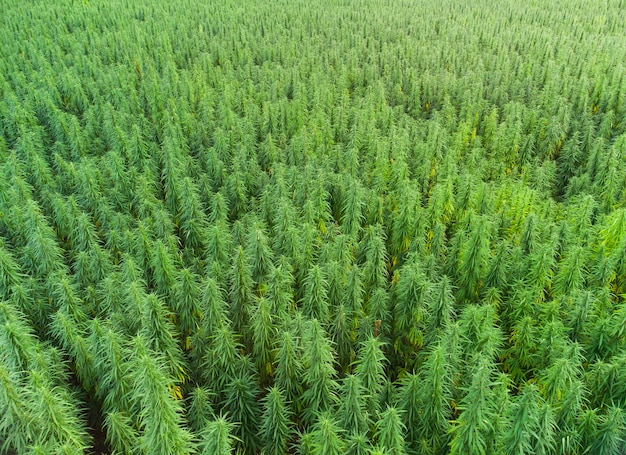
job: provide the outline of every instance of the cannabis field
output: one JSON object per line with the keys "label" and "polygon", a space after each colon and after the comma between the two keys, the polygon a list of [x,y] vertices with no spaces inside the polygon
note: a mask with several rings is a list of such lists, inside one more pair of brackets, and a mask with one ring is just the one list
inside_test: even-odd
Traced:
{"label": "cannabis field", "polygon": [[623,0],[438,1],[416,0],[179,0],[0,0],[0,454],[276,455],[621,454],[626,451],[626,5]]}

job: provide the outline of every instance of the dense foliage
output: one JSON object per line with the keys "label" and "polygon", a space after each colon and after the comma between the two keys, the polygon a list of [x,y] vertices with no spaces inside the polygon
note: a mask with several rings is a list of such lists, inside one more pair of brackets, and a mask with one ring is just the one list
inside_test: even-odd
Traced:
{"label": "dense foliage", "polygon": [[0,453],[7,454],[339,454],[620,454],[626,450],[626,6],[623,0],[581,1],[271,0],[176,0],[0,1]]}

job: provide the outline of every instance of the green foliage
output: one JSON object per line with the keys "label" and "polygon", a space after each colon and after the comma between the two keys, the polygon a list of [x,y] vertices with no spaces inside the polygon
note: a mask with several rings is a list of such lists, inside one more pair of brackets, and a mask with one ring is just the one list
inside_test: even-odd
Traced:
{"label": "green foliage", "polygon": [[281,256],[278,266],[273,268],[270,273],[268,279],[267,297],[270,303],[272,310],[272,314],[276,315],[281,318],[290,313],[294,308],[294,298],[293,291],[294,279],[291,266],[285,257]]}
{"label": "green foliage", "polygon": [[472,379],[464,397],[458,405],[460,412],[450,431],[452,438],[450,442],[450,454],[456,454],[464,453],[483,454],[491,453],[495,450],[493,438],[499,416],[496,405],[493,374],[494,370],[493,364],[487,359],[483,357],[478,359],[472,371]]}
{"label": "green foliage", "polygon": [[192,436],[184,427],[182,408],[171,388],[175,387],[175,381],[168,375],[165,359],[149,348],[143,337],[138,336],[133,339],[133,360],[131,364],[132,376],[132,396],[133,406],[142,410],[138,414],[141,431],[139,448],[145,452],[149,451],[156,454],[181,454],[193,452],[195,445],[192,441]]}
{"label": "green foliage", "polygon": [[214,331],[210,337],[203,361],[201,373],[203,378],[207,381],[213,391],[220,393],[224,391],[227,385],[235,378],[238,367],[238,363],[241,362],[241,356],[239,351],[240,345],[235,341],[231,327],[225,324]]}
{"label": "green foliage", "polygon": [[258,416],[261,415],[258,397],[260,390],[256,384],[252,373],[243,367],[241,372],[226,386],[225,399],[222,404],[223,408],[228,412],[228,420],[236,424],[236,426],[233,432],[238,439],[237,443],[245,453],[254,453],[260,443],[258,436],[259,426]]}
{"label": "green foliage", "polygon": [[60,0],[53,2],[3,2],[0,23],[0,454],[184,453],[421,454],[474,453],[603,454],[624,452],[626,389],[626,102],[624,2],[533,2],[388,2],[377,0],[342,2],[180,1]]}
{"label": "green foliage", "polygon": [[361,244],[361,248],[364,257],[363,272],[364,283],[367,289],[374,289],[386,286],[388,277],[387,262],[387,255],[384,231],[380,225],[369,226],[365,231]]}
{"label": "green foliage", "polygon": [[307,326],[304,341],[305,348],[302,363],[304,368],[303,379],[305,389],[302,395],[302,415],[305,423],[312,424],[319,414],[330,410],[337,403],[337,390],[338,386],[335,380],[334,356],[330,341],[325,337],[322,327],[317,319],[313,319]]}
{"label": "green foliage", "polygon": [[[412,257],[399,271],[399,278],[396,288],[396,300],[394,311],[395,333],[399,336],[408,340],[413,348],[417,348],[423,346],[423,325],[426,313],[426,299],[431,285],[415,257]],[[396,350],[400,350],[403,343],[398,339],[394,346]]]}
{"label": "green foliage", "polygon": [[216,419],[206,422],[201,432],[201,439],[200,443],[201,451],[200,453],[204,455],[231,455],[233,451],[235,439],[232,434],[235,427],[236,426],[229,422],[223,416]]}
{"label": "green foliage", "polygon": [[510,454],[553,453],[556,445],[554,430],[555,425],[554,414],[539,394],[538,388],[532,384],[526,384],[517,400],[509,408],[509,429],[503,437],[503,445],[502,450]]}
{"label": "green foliage", "polygon": [[450,361],[450,344],[441,340],[429,353],[419,375],[408,375],[402,380],[397,402],[399,407],[405,411],[407,426],[407,434],[414,443],[425,443],[436,452],[446,446],[448,439],[446,435],[451,427],[452,405],[454,398],[454,371]]}
{"label": "green foliage", "polygon": [[426,326],[426,336],[425,338],[426,344],[430,344],[435,340],[445,335],[448,331],[454,319],[455,311],[455,302],[449,278],[444,275],[439,282],[435,285],[429,298],[428,319]]}
{"label": "green foliage", "polygon": [[106,415],[105,421],[105,425],[107,433],[107,441],[113,448],[121,453],[132,453],[139,444],[139,438],[136,430],[133,428],[132,423],[128,417],[121,413],[115,412],[111,412]]}
{"label": "green foliage", "polygon": [[319,415],[310,435],[311,441],[311,455],[339,455],[344,453],[345,449],[345,443],[342,437],[342,431],[335,420],[326,412]]}
{"label": "green foliage", "polygon": [[459,285],[458,298],[462,301],[476,301],[481,287],[483,278],[487,265],[489,257],[489,251],[490,229],[489,223],[485,218],[481,217],[472,216],[467,230],[468,231],[467,238],[463,243],[459,252],[459,262],[458,269]]}
{"label": "green foliage", "polygon": [[345,186],[341,192],[341,215],[339,218],[343,232],[355,238],[360,230],[364,218],[363,213],[364,202],[363,199],[363,191],[358,180],[345,180]]}
{"label": "green foliage", "polygon": [[275,341],[276,328],[274,325],[270,306],[268,302],[264,297],[258,299],[256,307],[253,311],[252,317],[253,347],[253,353],[257,367],[263,379],[273,375],[273,357]]}
{"label": "green foliage", "polygon": [[251,273],[245,253],[241,245],[236,251],[231,270],[230,297],[231,303],[230,310],[230,314],[235,331],[247,337],[250,314],[250,308],[252,304],[252,300],[253,282]]}
{"label": "green foliage", "polygon": [[365,396],[366,409],[370,415],[376,416],[381,407],[383,389],[386,383],[385,366],[387,362],[383,349],[383,343],[375,337],[371,337],[362,343],[358,353],[355,369],[355,374],[361,383],[363,388],[368,392]]}
{"label": "green foliage", "polygon": [[340,402],[337,414],[340,426],[351,436],[360,434],[368,430],[369,418],[366,407],[366,389],[364,388],[360,377],[356,375],[347,375],[342,379],[339,392],[339,398]]}
{"label": "green foliage", "polygon": [[260,432],[260,437],[263,447],[263,453],[269,455],[280,455],[286,452],[292,431],[290,427],[290,415],[288,405],[285,401],[283,393],[277,387],[271,387],[263,401],[263,409],[262,422]]}
{"label": "green foliage", "polygon": [[192,430],[197,431],[202,428],[206,422],[216,417],[213,409],[215,405],[213,402],[215,397],[207,387],[195,387],[189,394],[189,403],[187,416],[187,420]]}
{"label": "green foliage", "polygon": [[[199,283],[199,277],[188,269],[183,269],[180,274],[180,277],[176,284],[174,291],[173,306],[176,316],[177,328],[184,340],[198,330],[200,314],[199,302],[201,291]],[[187,344],[183,347],[187,350]]]}
{"label": "green foliage", "polygon": [[316,319],[324,325],[329,319],[328,296],[328,283],[319,265],[314,265],[308,272],[303,284],[304,290],[304,295],[302,305],[302,310],[305,316],[311,319]]}
{"label": "green foliage", "polygon": [[292,405],[300,403],[300,399],[302,392],[302,380],[303,366],[301,358],[302,350],[291,332],[285,329],[280,336],[277,343],[276,358],[275,383],[279,390],[284,391],[286,400],[292,403]]}
{"label": "green foliage", "polygon": [[391,455],[401,455],[406,454],[405,447],[404,433],[406,429],[402,421],[402,412],[393,407],[388,407],[385,411],[381,412],[379,419],[376,424],[375,435],[379,447],[384,448],[385,452]]}
{"label": "green foliage", "polygon": [[269,245],[269,242],[263,225],[255,221],[251,225],[247,240],[247,255],[250,260],[250,267],[252,271],[252,278],[256,283],[260,283],[264,281],[271,268],[273,259],[273,253]]}

